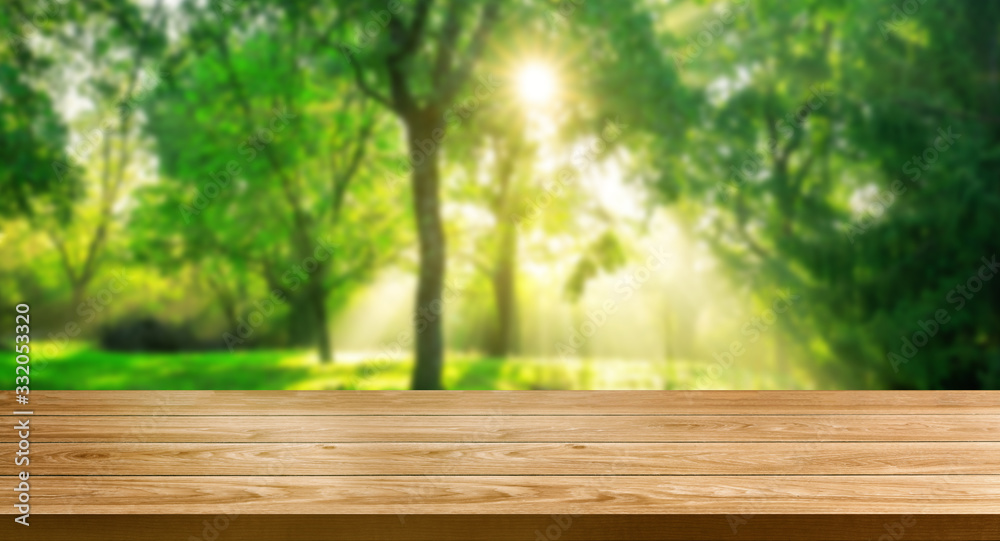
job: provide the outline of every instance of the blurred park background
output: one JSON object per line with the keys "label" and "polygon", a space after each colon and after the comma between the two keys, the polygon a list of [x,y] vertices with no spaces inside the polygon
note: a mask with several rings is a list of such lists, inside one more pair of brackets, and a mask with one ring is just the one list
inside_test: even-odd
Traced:
{"label": "blurred park background", "polygon": [[30,304],[33,388],[56,389],[1000,389],[1000,290],[996,283],[1000,206],[1000,1],[735,0],[727,3],[690,0],[343,0],[5,0],[0,11],[0,301],[8,310],[0,341],[12,353],[14,304]]}

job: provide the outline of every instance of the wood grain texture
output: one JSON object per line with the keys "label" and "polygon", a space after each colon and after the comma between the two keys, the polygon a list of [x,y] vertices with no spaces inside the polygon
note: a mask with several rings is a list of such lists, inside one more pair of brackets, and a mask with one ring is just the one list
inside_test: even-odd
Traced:
{"label": "wood grain texture", "polygon": [[[1000,415],[937,415],[763,416],[684,415],[680,416],[322,416],[284,417],[169,416],[155,417],[109,416],[35,416],[31,421],[33,428],[32,442],[189,442],[320,443],[392,441],[405,442],[702,442],[801,441],[1000,441]],[[15,431],[0,431],[0,442],[16,442]],[[14,418],[0,418],[0,423],[11,424]]]}
{"label": "wood grain texture", "polygon": [[[996,414],[1000,409],[1000,393],[993,391],[416,391],[47,391],[32,391],[32,407],[38,415],[227,415],[231,416],[346,415],[587,415],[702,414],[751,415],[772,414],[892,414],[905,415],[928,414]],[[0,394],[4,403],[14,404],[14,392],[4,390]]]}
{"label": "wood grain texture", "polygon": [[941,514],[919,515],[834,515],[826,514],[776,515],[763,514],[745,515],[680,514],[660,515],[478,515],[458,514],[436,515],[276,515],[242,514],[238,516],[208,515],[43,515],[34,517],[29,528],[14,526],[12,521],[0,521],[0,538],[22,541],[174,541],[206,540],[333,541],[440,541],[450,539],[469,541],[624,541],[771,541],[782,539],[801,541],[873,541],[881,538],[904,541],[1000,540],[1000,516]]}
{"label": "wood grain texture", "polygon": [[[340,443],[336,444],[288,443],[183,443],[35,443],[31,449],[31,470],[33,476],[78,474],[139,476],[160,475],[168,471],[173,475],[313,475],[627,475],[896,475],[959,474],[1000,475],[1000,442],[953,442],[919,443],[894,442],[890,443],[745,443],[735,446],[729,443],[531,443]],[[11,461],[0,463],[0,475],[14,475],[22,469]],[[16,444],[0,444],[0,456],[14,456]]]}
{"label": "wood grain texture", "polygon": [[[726,539],[869,540],[1000,539],[1000,392],[380,392],[253,392],[235,391],[79,392],[37,391],[31,394],[31,528],[13,527],[14,492],[0,498],[0,538],[55,541],[192,539],[305,540],[499,540]],[[0,455],[13,457],[18,434],[0,430]],[[20,467],[0,462],[0,482],[12,487]],[[5,415],[0,424],[25,418]]]}
{"label": "wood grain texture", "polygon": [[[59,476],[39,478],[32,486],[32,507],[39,514],[203,514],[207,511],[231,514],[427,514],[563,514],[568,513],[635,514],[694,513],[719,514],[774,514],[849,513],[905,514],[950,513],[1000,515],[1000,476],[926,475],[883,476],[615,476],[395,476],[319,477],[305,476],[187,476],[133,477]],[[3,477],[4,486],[13,486],[13,477]],[[12,506],[1,513],[13,514]]]}

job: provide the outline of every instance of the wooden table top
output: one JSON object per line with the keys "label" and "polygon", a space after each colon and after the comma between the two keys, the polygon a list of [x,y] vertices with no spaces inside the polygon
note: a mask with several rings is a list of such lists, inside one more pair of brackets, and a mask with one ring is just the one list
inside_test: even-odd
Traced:
{"label": "wooden table top", "polygon": [[[9,539],[205,539],[268,539],[628,539],[882,539],[1000,539],[1000,392],[753,391],[38,391],[31,393],[31,415],[3,416],[6,427],[30,418],[30,466],[17,466],[13,460],[20,439],[15,430],[0,430],[0,474],[4,482],[0,532],[17,534]],[[30,471],[31,527],[14,526],[17,473]],[[10,405],[13,392],[0,394]]]}

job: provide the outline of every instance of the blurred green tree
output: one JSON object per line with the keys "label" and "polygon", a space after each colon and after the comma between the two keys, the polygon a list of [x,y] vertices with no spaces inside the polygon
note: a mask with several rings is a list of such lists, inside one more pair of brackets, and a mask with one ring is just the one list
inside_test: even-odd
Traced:
{"label": "blurred green tree", "polygon": [[[264,2],[226,17],[188,5],[189,39],[178,45],[199,52],[177,63],[172,83],[148,103],[149,129],[156,139],[159,160],[165,179],[142,194],[143,206],[136,218],[135,248],[156,265],[177,267],[189,262],[199,263],[202,275],[216,295],[230,325],[228,342],[240,345],[247,337],[247,321],[240,319],[271,293],[286,298],[289,343],[314,342],[324,363],[334,358],[329,303],[342,307],[352,289],[368,280],[381,265],[394,257],[401,242],[396,224],[404,214],[396,187],[376,181],[374,164],[392,145],[385,137],[394,133],[367,97],[353,87],[347,61],[336,49],[324,47],[326,36],[305,4],[289,4],[282,10],[272,10]],[[257,298],[246,298],[251,274],[267,287]],[[255,20],[253,33],[243,29]]]}
{"label": "blurred green tree", "polygon": [[[446,246],[440,208],[439,151],[448,129],[459,118],[452,108],[459,91],[466,85],[500,15],[500,1],[488,0],[480,6],[459,0],[449,1],[439,14],[432,13],[432,0],[416,0],[411,15],[404,15],[401,8],[391,13],[373,2],[364,2],[366,15],[377,20],[365,22],[383,25],[388,35],[363,51],[345,42],[340,46],[350,58],[355,69],[358,88],[396,114],[405,125],[414,212],[419,240],[420,262],[416,304],[414,389],[440,389],[445,341],[442,328]],[[432,54],[423,54],[429,45],[433,46]],[[369,82],[371,72],[375,74],[376,83]],[[388,93],[384,93],[379,87],[388,87]]]}

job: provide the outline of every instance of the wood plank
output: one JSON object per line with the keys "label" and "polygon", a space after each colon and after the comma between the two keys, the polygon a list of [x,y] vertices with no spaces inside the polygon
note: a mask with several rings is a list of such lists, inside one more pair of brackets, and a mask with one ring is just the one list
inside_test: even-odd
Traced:
{"label": "wood plank", "polygon": [[[31,442],[190,442],[326,443],[369,442],[647,442],[850,441],[1000,441],[1000,415],[867,415],[833,416],[805,415],[799,416],[477,416],[340,416],[266,417],[182,416],[143,417],[125,416],[36,416],[31,419]],[[14,442],[17,438],[14,430],[0,431],[0,442]],[[0,418],[0,424],[14,424],[14,417]]]}
{"label": "wood plank", "polygon": [[[835,475],[1000,474],[1000,443],[937,442],[925,443],[746,443],[735,446],[729,443],[589,444],[549,443],[518,444],[504,443],[379,443],[301,444],[279,443],[255,444],[107,443],[33,443],[30,470],[33,478],[48,475],[117,475],[138,476],[161,475],[168,470],[173,475],[510,475]],[[23,469],[9,461],[0,462],[0,475],[14,475]],[[0,444],[0,456],[13,456],[17,444]]]}
{"label": "wood plank", "polygon": [[[384,476],[335,477],[273,476],[196,477],[192,476],[126,477],[72,476],[39,478],[31,487],[32,514],[195,514],[212,513],[289,514],[564,514],[568,513],[621,514],[828,514],[902,514],[911,513],[1000,514],[1000,476],[945,475],[941,476],[907,475],[897,476],[487,476],[464,477]],[[0,506],[0,514],[13,515],[14,506]],[[13,477],[2,477],[3,486],[13,486]]]}
{"label": "wood plank", "polygon": [[[248,416],[329,415],[402,415],[595,415],[690,414],[919,414],[996,414],[1000,406],[1000,392],[992,391],[419,391],[154,391],[52,391],[34,390],[31,396],[31,406],[36,415],[225,415]],[[0,399],[14,403],[13,391],[0,391]]]}
{"label": "wood plank", "polygon": [[188,515],[31,515],[31,527],[25,528],[8,520],[0,521],[0,538],[22,541],[128,541],[237,540],[260,539],[288,541],[438,541],[445,539],[460,539],[464,541],[623,541],[773,541],[779,539],[793,539],[797,541],[873,541],[879,539],[921,541],[1000,540],[1000,515],[931,514],[927,515],[830,515],[816,514],[782,515],[764,514],[744,515],[680,514],[666,515],[477,515],[463,514],[433,515],[274,515],[242,514],[237,517],[216,514]]}

